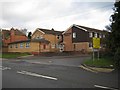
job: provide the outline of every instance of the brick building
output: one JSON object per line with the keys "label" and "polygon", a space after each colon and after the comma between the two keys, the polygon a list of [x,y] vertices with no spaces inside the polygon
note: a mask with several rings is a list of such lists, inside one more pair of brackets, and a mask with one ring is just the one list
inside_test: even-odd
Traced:
{"label": "brick building", "polygon": [[67,30],[63,32],[63,37],[64,51],[80,51],[84,50],[84,51],[88,52],[92,51],[93,48],[91,47],[93,46],[92,43],[92,39],[93,37],[97,37],[101,39],[100,42],[101,40],[100,44],[101,42],[101,48],[103,48],[105,44],[104,43],[104,39],[107,32],[105,31],[100,30],[96,29],[83,26],[73,24],[73,25],[70,26]]}
{"label": "brick building", "polygon": [[26,40],[22,41],[24,40],[9,43],[9,50],[7,51],[12,52],[29,52],[37,54],[41,52],[58,52],[60,50],[59,43],[62,42],[62,32],[58,31],[56,31],[53,29],[51,30],[38,28],[33,32],[31,40]]}
{"label": "brick building", "polygon": [[12,28],[9,30],[2,29],[2,52],[8,52],[8,44],[14,42],[23,40],[27,40],[28,39],[26,35],[19,30],[17,29]]}

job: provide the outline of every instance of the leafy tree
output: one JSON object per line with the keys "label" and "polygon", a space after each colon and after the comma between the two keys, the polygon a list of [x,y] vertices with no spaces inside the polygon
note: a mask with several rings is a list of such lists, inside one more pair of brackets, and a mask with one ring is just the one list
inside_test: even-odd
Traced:
{"label": "leafy tree", "polygon": [[116,62],[118,67],[120,64],[120,0],[119,2],[115,2],[113,10],[114,10],[114,14],[112,16],[111,14],[111,18],[110,22],[111,20],[111,24],[112,25],[105,27],[111,31],[111,33],[109,33],[108,38],[108,40],[107,45],[110,50],[113,54],[114,55],[114,59]]}
{"label": "leafy tree", "polygon": [[32,33],[30,31],[28,34],[28,39],[31,39]]}

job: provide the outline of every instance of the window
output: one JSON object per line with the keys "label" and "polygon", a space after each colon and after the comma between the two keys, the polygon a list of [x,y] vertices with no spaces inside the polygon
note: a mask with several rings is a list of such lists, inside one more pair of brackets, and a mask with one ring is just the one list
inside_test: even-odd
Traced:
{"label": "window", "polygon": [[51,48],[55,48],[55,44],[51,44]]}
{"label": "window", "polygon": [[44,38],[43,37],[43,35],[40,35],[40,39]]}
{"label": "window", "polygon": [[39,37],[38,35],[36,39],[39,39]]}
{"label": "window", "polygon": [[97,33],[97,37],[99,38],[99,33]]}
{"label": "window", "polygon": [[73,38],[76,38],[76,33],[74,31],[73,36]]}
{"label": "window", "polygon": [[91,32],[89,32],[89,37],[93,37],[93,33]]}
{"label": "window", "polygon": [[92,32],[93,38],[95,35],[94,34],[96,33]]}
{"label": "window", "polygon": [[93,47],[92,42],[90,42],[89,45],[89,47]]}
{"label": "window", "polygon": [[26,48],[29,48],[30,47],[30,43],[28,41],[26,44]]}
{"label": "window", "polygon": [[99,38],[101,38],[101,32],[99,35]]}
{"label": "window", "polygon": [[18,44],[15,44],[15,47],[18,48]]}
{"label": "window", "polygon": [[23,48],[23,43],[20,43],[20,48]]}
{"label": "window", "polygon": [[60,36],[58,34],[57,39],[60,39]]}
{"label": "window", "polygon": [[95,37],[97,38],[97,33],[95,33]]}
{"label": "window", "polygon": [[59,48],[59,46],[60,45],[56,44],[56,48]]}
{"label": "window", "polygon": [[10,48],[12,48],[12,45],[10,45]]}

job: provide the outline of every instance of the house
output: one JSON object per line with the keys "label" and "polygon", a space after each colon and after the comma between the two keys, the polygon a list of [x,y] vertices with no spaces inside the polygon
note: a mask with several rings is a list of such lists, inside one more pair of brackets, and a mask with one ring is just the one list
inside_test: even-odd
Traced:
{"label": "house", "polygon": [[37,28],[33,33],[31,39],[32,40],[22,40],[9,43],[8,53],[9,52],[29,52],[35,54],[40,54],[42,52],[55,52],[59,51],[59,44],[62,40],[62,32],[58,31],[53,30],[55,29],[50,30],[46,29]]}
{"label": "house", "polygon": [[101,39],[100,42],[101,40],[100,44],[101,42],[101,48],[105,47],[104,46],[104,40],[106,32],[107,31],[104,31],[96,29],[83,26],[79,25],[76,25],[74,24],[70,26],[67,30],[62,33],[63,35],[63,41],[64,47],[64,51],[83,51],[88,52],[92,51],[93,48],[91,47],[93,46],[92,43],[92,39],[93,37],[97,37]]}
{"label": "house", "polygon": [[[50,42],[49,45],[50,51],[48,52],[56,52],[60,51],[60,47],[61,49],[60,44],[61,43],[63,39],[62,35],[62,31],[56,31],[53,29],[50,30],[48,29],[37,28],[33,34],[32,35],[32,39],[44,39],[49,41]],[[44,47],[45,47],[45,46],[44,45]]]}
{"label": "house", "polygon": [[28,39],[26,35],[19,30],[17,29],[12,28],[9,30],[2,29],[2,52],[8,52],[8,44],[14,42],[23,40],[27,40]]}

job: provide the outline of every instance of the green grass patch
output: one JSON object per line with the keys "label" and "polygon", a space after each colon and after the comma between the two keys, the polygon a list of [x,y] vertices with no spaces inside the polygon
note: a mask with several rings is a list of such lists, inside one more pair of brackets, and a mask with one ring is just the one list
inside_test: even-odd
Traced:
{"label": "green grass patch", "polygon": [[0,52],[0,58],[2,58],[2,54]]}
{"label": "green grass patch", "polygon": [[12,58],[16,58],[22,56],[31,55],[28,53],[3,53],[0,57],[4,58],[8,58],[8,59]]}
{"label": "green grass patch", "polygon": [[[93,62],[93,59],[86,60],[82,63],[88,65],[89,66],[102,67],[112,67],[110,68],[114,67],[114,62],[115,61],[109,58],[100,58],[99,61],[96,57]],[[112,64],[113,66],[111,66]]]}

